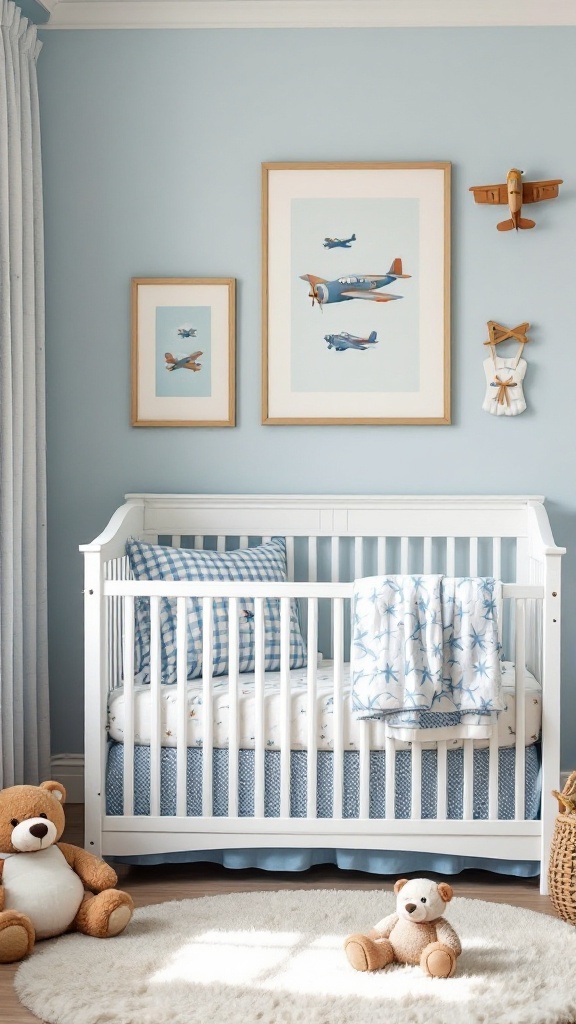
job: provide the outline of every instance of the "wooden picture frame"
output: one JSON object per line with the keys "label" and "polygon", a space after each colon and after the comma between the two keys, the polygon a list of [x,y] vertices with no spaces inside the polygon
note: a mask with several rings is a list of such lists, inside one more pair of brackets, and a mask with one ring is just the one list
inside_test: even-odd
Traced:
{"label": "wooden picture frame", "polygon": [[235,278],[133,278],[131,284],[132,335],[132,377],[131,422],[133,426],[194,427],[223,427],[235,425]]}
{"label": "wooden picture frame", "polygon": [[450,192],[451,164],[447,162],[416,163],[262,163],[262,423],[272,424],[450,424]]}

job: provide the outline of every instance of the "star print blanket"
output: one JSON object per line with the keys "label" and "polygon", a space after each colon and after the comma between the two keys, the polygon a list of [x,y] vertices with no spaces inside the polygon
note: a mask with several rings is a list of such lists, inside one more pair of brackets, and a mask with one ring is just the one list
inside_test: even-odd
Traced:
{"label": "star print blanket", "polygon": [[399,575],[371,577],[355,580],[353,597],[352,688],[353,708],[357,719],[384,719],[395,738],[405,740],[421,739],[421,730],[435,729],[435,740],[457,737],[488,738],[496,714],[504,708],[501,684],[498,612],[501,599],[501,583],[491,578],[458,578],[435,575],[414,576]]}

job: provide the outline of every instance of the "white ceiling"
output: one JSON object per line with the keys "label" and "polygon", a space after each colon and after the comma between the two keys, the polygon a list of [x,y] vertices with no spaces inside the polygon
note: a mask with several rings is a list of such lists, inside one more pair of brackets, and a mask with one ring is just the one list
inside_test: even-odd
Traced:
{"label": "white ceiling", "polygon": [[104,28],[326,28],[385,27],[450,27],[576,25],[576,0],[449,0],[38,0],[49,12],[50,18],[43,28],[53,29]]}

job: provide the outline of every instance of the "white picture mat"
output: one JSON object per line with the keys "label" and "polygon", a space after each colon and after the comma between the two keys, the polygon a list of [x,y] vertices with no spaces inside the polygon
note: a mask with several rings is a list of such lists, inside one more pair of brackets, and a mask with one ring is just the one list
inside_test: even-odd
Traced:
{"label": "white picture mat", "polygon": [[[227,285],[157,285],[138,284],[138,420],[173,420],[178,421],[199,420],[227,420],[229,413],[229,289]],[[156,309],[160,306],[182,307],[199,306],[211,306],[212,386],[212,394],[208,397],[157,397],[155,381]]]}
{"label": "white picture mat", "polygon": [[[269,418],[382,418],[443,418],[445,408],[445,255],[447,240],[445,236],[445,172],[443,168],[343,169],[317,170],[268,169],[268,414]],[[290,245],[292,200],[298,198],[355,198],[360,195],[365,198],[416,198],[420,205],[419,239],[420,255],[420,309],[419,340],[420,390],[408,392],[338,392],[336,414],[334,395],[326,392],[291,391],[291,336],[290,307],[291,257]]]}

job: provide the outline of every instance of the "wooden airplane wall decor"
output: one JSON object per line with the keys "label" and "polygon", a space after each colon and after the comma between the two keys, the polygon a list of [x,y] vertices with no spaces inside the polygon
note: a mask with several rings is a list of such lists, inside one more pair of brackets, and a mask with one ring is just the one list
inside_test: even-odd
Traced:
{"label": "wooden airplane wall decor", "polygon": [[506,183],[486,186],[473,186],[469,190],[473,192],[476,203],[500,205],[508,204],[511,217],[497,224],[497,230],[504,231],[533,228],[536,224],[533,220],[521,217],[521,209],[523,204],[528,204],[556,198],[559,193],[559,186],[563,183],[562,179],[526,182],[522,181],[522,171],[512,168],[507,175]]}

